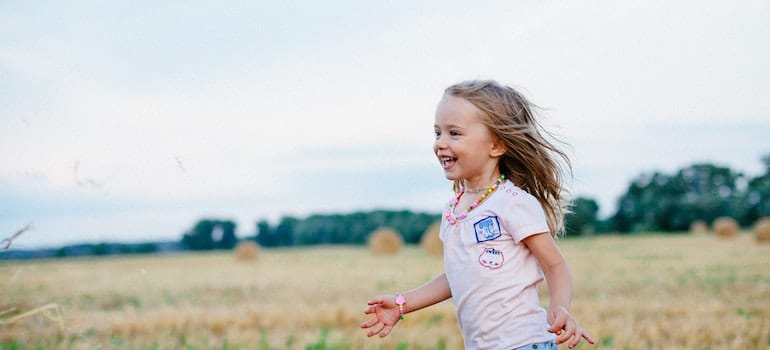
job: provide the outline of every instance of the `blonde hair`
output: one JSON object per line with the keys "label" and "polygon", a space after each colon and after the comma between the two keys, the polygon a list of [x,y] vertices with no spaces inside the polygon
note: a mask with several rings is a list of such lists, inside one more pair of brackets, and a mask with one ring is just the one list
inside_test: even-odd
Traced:
{"label": "blonde hair", "polygon": [[[445,89],[445,94],[465,99],[483,112],[483,122],[489,129],[505,146],[506,151],[498,161],[499,171],[515,184],[535,197],[544,209],[551,235],[556,236],[564,231],[563,221],[569,205],[568,192],[563,186],[565,177],[571,175],[571,163],[567,155],[555,146],[554,142],[563,143],[544,129],[536,119],[532,111],[536,106],[511,87],[504,86],[493,80],[472,80],[455,84]],[[454,186],[457,191],[460,185],[459,181],[455,181]]]}

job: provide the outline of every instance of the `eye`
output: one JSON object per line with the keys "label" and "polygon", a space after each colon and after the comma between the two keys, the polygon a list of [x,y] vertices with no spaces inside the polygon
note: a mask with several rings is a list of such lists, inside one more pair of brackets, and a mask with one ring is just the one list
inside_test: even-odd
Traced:
{"label": "eye", "polygon": [[453,131],[455,130],[451,131],[450,132],[450,136],[459,136],[462,134],[458,131]]}
{"label": "eye", "polygon": [[435,129],[434,132],[434,134],[436,138],[440,137],[441,133],[438,129]]}

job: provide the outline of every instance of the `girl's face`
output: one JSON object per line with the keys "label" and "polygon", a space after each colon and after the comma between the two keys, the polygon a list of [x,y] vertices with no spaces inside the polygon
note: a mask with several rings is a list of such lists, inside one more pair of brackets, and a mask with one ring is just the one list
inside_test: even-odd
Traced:
{"label": "girl's face", "polygon": [[450,180],[465,180],[467,186],[474,188],[488,187],[500,175],[497,167],[499,158],[504,152],[504,148],[501,144],[482,121],[483,112],[467,100],[456,96],[444,95],[437,108],[434,125],[436,138],[434,144],[433,149],[444,171],[446,177]]}

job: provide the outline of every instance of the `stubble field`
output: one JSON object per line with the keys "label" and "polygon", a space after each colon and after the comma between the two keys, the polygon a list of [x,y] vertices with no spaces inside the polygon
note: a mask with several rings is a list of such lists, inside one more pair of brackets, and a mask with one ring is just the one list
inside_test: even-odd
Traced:
{"label": "stubble field", "polygon": [[[12,323],[0,324],[0,349],[462,349],[462,344],[451,301],[408,315],[387,339],[368,338],[358,326],[365,318],[362,312],[367,299],[377,294],[392,293],[421,284],[442,271],[442,259],[429,257],[417,247],[407,247],[394,257],[374,257],[364,247],[315,247],[263,250],[257,262],[238,262],[230,252],[38,261],[13,261],[0,263],[0,320],[6,321],[23,312],[54,303],[61,312],[61,322],[38,313]],[[560,240],[559,245],[567,258],[574,277],[573,315],[596,337],[598,349],[770,349],[770,245],[757,245],[750,235],[744,234],[728,241],[707,235],[671,235],[609,236]],[[547,289],[541,288],[542,303],[547,305]]]}

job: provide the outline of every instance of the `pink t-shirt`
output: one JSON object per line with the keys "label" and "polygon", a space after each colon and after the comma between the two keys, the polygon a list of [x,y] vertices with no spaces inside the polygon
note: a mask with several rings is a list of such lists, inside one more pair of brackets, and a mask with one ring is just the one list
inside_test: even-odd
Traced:
{"label": "pink t-shirt", "polygon": [[554,335],[549,333],[545,310],[540,306],[536,285],[543,280],[543,273],[535,257],[521,241],[530,235],[549,232],[544,212],[538,201],[527,192],[506,181],[465,218],[452,225],[444,218],[441,225],[440,237],[444,244],[444,264],[453,299],[457,307],[457,316],[463,335],[466,349],[510,349],[527,344],[552,340]]}

